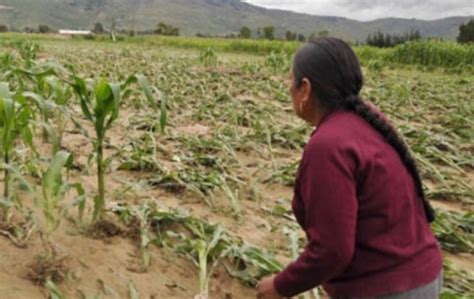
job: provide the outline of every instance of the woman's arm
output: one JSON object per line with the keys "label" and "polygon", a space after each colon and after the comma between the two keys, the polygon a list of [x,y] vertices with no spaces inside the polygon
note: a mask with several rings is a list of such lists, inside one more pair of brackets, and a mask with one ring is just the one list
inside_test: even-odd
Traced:
{"label": "woman's arm", "polygon": [[315,138],[306,147],[302,163],[302,169],[298,186],[302,198],[305,211],[305,230],[308,238],[308,242],[304,251],[295,262],[291,264],[282,272],[275,277],[274,286],[280,295],[290,297],[312,289],[317,286],[328,281],[344,271],[351,261],[354,253],[356,224],[358,205],[356,195],[356,181],[355,177],[356,161],[354,151],[341,145],[336,138]]}

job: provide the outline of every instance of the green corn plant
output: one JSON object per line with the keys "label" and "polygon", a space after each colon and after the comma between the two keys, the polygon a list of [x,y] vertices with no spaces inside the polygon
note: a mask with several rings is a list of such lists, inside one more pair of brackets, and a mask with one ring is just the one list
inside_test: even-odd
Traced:
{"label": "green corn plant", "polygon": [[225,265],[227,272],[232,276],[237,278],[248,285],[254,286],[264,277],[280,272],[283,268],[282,264],[277,261],[274,256],[260,249],[250,245],[244,244],[240,241],[237,242],[233,241],[227,248],[223,254],[226,257],[232,261],[231,266]]}
{"label": "green corn plant", "polygon": [[54,299],[66,299],[66,297],[60,290],[56,284],[50,279],[48,279],[45,283],[44,285],[47,290],[48,290],[49,294],[49,298]]}
{"label": "green corn plant", "polygon": [[150,245],[153,243],[153,239],[151,238],[150,229],[150,223],[148,220],[152,212],[152,211],[148,205],[146,204],[137,207],[133,207],[130,211],[130,216],[135,218],[138,222],[138,226],[140,241],[139,248],[141,252],[142,263],[140,271],[146,271],[149,267],[151,263],[151,259],[149,249]]}
{"label": "green corn plant", "polygon": [[33,91],[40,94],[44,94],[41,92],[45,85],[43,80],[49,76],[67,75],[70,72],[60,64],[52,62],[42,62],[32,61],[35,62],[26,66],[22,66],[13,59],[4,59],[8,63],[4,65],[4,69],[2,76],[2,80],[8,81],[12,84],[16,85],[21,90],[26,90]]}
{"label": "green corn plant", "polygon": [[53,106],[54,110],[52,110],[55,121],[56,128],[55,129],[57,136],[59,146],[61,145],[67,121],[70,116],[69,110],[67,108],[69,101],[72,96],[72,91],[69,85],[62,83],[58,77],[54,76],[47,76],[44,80],[44,94],[46,94],[49,101],[54,104]]}
{"label": "green corn plant", "polygon": [[41,123],[43,128],[43,132],[42,136],[44,141],[48,138],[49,117],[52,112],[53,109],[55,109],[55,104],[49,100],[45,99],[44,97],[39,94],[32,92],[23,92],[23,97],[24,97],[29,100],[30,100],[37,106],[39,113],[41,117]]}
{"label": "green corn plant", "polygon": [[295,175],[297,171],[298,165],[299,167],[299,161],[295,161],[285,165],[283,165],[277,168],[277,170],[272,173],[270,177],[266,178],[264,181],[265,183],[270,182],[278,183],[287,186],[291,187],[294,186],[295,180]]}
{"label": "green corn plant", "polygon": [[[38,123],[39,127],[43,127],[43,140],[46,141],[48,137],[49,137],[53,145],[53,155],[55,154],[61,145],[67,119],[69,115],[67,105],[72,95],[72,91],[69,85],[63,84],[58,77],[49,75],[39,75],[35,77],[35,92],[29,91],[23,93],[24,97],[29,100],[36,106],[41,117],[41,122]],[[50,123],[51,118],[54,118],[55,128]]]}
{"label": "green corn plant", "polygon": [[198,237],[197,239],[187,238],[184,244],[180,244],[176,248],[178,252],[184,253],[191,258],[194,263],[199,269],[199,286],[200,292],[199,296],[203,298],[208,298],[209,292],[209,283],[213,272],[218,264],[220,259],[223,255],[227,246],[228,240],[221,227],[217,225],[213,226],[205,226],[201,223],[189,222],[185,225]]}
{"label": "green corn plant", "polygon": [[120,84],[112,84],[103,79],[98,82],[92,92],[88,92],[85,81],[80,78],[76,77],[73,87],[80,99],[81,108],[86,119],[93,123],[96,135],[96,139],[94,143],[96,154],[97,171],[98,181],[98,194],[94,200],[94,219],[96,220],[102,217],[105,209],[105,173],[106,163],[104,160],[104,143],[107,130],[110,129],[114,121],[118,118],[121,95],[121,91]]}
{"label": "green corn plant", "polygon": [[[152,228],[154,235],[150,244],[171,248],[190,258],[199,270],[200,290],[204,299],[213,272],[219,264],[223,264],[230,275],[239,279],[246,284],[255,286],[258,281],[265,276],[281,271],[283,267],[272,255],[256,247],[243,243],[241,239],[232,237],[218,225],[212,225],[201,219],[196,218],[178,210],[162,210],[153,205],[147,205],[145,209],[147,213],[147,220]],[[114,211],[125,224],[129,224],[131,220],[135,218],[134,209],[123,206],[115,206]],[[144,208],[138,206],[139,210]]]}
{"label": "green corn plant", "polygon": [[75,187],[79,190],[78,193],[82,194],[83,190],[77,185],[69,184],[63,181],[62,171],[65,167],[69,168],[72,164],[72,156],[70,153],[63,151],[59,151],[52,160],[49,166],[42,176],[42,199],[38,202],[41,208],[45,219],[44,232],[49,239],[52,233],[58,226],[64,213],[64,209],[60,207],[61,200],[62,202],[66,194],[70,188]]}
{"label": "green corn plant", "polygon": [[275,161],[273,153],[272,141],[272,137],[269,129],[267,125],[265,125],[265,135],[268,147],[269,156],[271,161],[274,172],[278,171],[277,170],[277,167]]}
{"label": "green corn plant", "polygon": [[[96,136],[93,142],[95,148],[97,169],[98,189],[98,193],[94,200],[94,221],[98,220],[103,217],[105,210],[105,174],[106,168],[112,159],[105,159],[104,154],[104,144],[107,132],[118,118],[121,101],[131,95],[132,90],[127,87],[133,83],[138,83],[142,88],[153,109],[159,109],[152,93],[152,90],[143,76],[132,76],[122,83],[111,83],[104,79],[99,80],[92,88],[88,87],[85,80],[76,76],[72,84],[73,89],[79,98],[82,111],[86,119],[93,124]],[[166,102],[164,98],[161,99],[161,109],[160,126],[162,131],[164,131],[167,119],[166,108]]]}
{"label": "green corn plant", "polygon": [[129,298],[132,299],[140,299],[140,294],[135,285],[133,282],[134,281],[130,281],[128,286],[128,290]]}
{"label": "green corn plant", "polygon": [[207,67],[216,66],[218,63],[218,57],[214,48],[210,47],[208,47],[200,53],[200,55],[199,59],[202,64]]}
{"label": "green corn plant", "polygon": [[156,171],[163,171],[163,167],[160,162],[157,158],[158,147],[155,139],[152,133],[147,132],[140,137],[142,138],[130,140],[131,149],[127,151],[121,153],[122,162],[118,169],[120,170],[139,171],[155,172]]}
{"label": "green corn plant", "polygon": [[210,206],[214,206],[214,197],[213,190],[219,187],[221,182],[218,172],[214,171],[201,171],[195,168],[187,167],[182,167],[179,171],[171,170],[165,168],[158,170],[154,176],[147,181],[152,186],[159,186],[175,193],[182,193],[187,190],[195,194],[205,201],[204,202]]}
{"label": "green corn plant", "polygon": [[[131,84],[138,84],[142,90],[148,103],[155,113],[160,112],[159,122],[153,128],[159,128],[163,134],[165,131],[168,119],[168,113],[167,109],[168,102],[165,94],[158,89],[154,86],[150,86],[145,76],[141,75],[133,75],[128,78],[125,82],[121,84],[121,88],[125,89],[124,94],[124,98],[130,97],[131,90],[126,88]],[[159,106],[153,94],[159,95],[160,99],[160,104]]]}
{"label": "green corn plant", "polygon": [[443,249],[449,252],[456,253],[462,252],[469,253],[474,253],[474,213],[470,212],[465,213],[445,212],[438,210],[436,220],[432,225],[432,228],[436,236],[440,242]]}
{"label": "green corn plant", "polygon": [[29,68],[34,65],[35,62],[40,48],[38,44],[34,43],[24,40],[20,40],[14,44],[15,47],[18,51],[23,60],[26,67]]}
{"label": "green corn plant", "polygon": [[[32,147],[33,139],[29,126],[29,122],[31,118],[31,110],[25,105],[15,100],[15,98],[21,98],[11,92],[10,92],[8,83],[2,81],[0,84],[0,148],[4,165],[9,165],[13,149],[17,140],[21,138]],[[10,196],[10,171],[8,168],[4,168],[4,192],[3,196],[5,200],[8,200]],[[4,215],[5,217],[8,209],[3,209]]]}
{"label": "green corn plant", "polygon": [[245,63],[241,68],[241,69],[243,72],[247,72],[251,74],[256,74],[260,72],[261,70],[261,65],[256,63],[252,63],[246,62]]}
{"label": "green corn plant", "polygon": [[8,52],[10,53],[2,53],[0,56],[0,80],[6,80],[6,78],[8,74],[7,70],[9,70],[17,65],[17,61],[13,52]]}
{"label": "green corn plant", "polygon": [[221,189],[230,200],[234,216],[238,219],[240,219],[242,215],[241,209],[240,206],[239,194],[238,190],[232,190],[227,181],[227,180],[224,175],[219,176],[220,183],[220,187]]}
{"label": "green corn plant", "polygon": [[290,65],[290,60],[287,53],[286,53],[282,51],[280,52],[272,52],[266,57],[265,64],[268,67],[275,73],[289,71]]}
{"label": "green corn plant", "polygon": [[450,298],[463,299],[473,298],[474,294],[474,271],[464,270],[461,269],[449,260],[445,260],[443,264],[443,279],[444,281],[443,286],[443,290],[441,298],[452,299]]}
{"label": "green corn plant", "polygon": [[379,74],[383,71],[384,65],[380,60],[370,60],[367,66],[369,70],[375,74]]}
{"label": "green corn plant", "polygon": [[[33,212],[29,209],[23,206],[21,202],[17,198],[17,194],[13,194],[8,198],[0,198],[0,205],[4,211],[2,217],[3,222],[0,226],[0,234],[10,239],[11,242],[16,246],[20,248],[25,248],[27,245],[30,238],[37,229],[37,223]],[[36,194],[34,186],[32,186],[28,183],[18,167],[14,165],[3,164],[2,168],[8,171],[10,180],[9,183],[11,188],[24,190],[30,196],[34,198]],[[12,213],[8,213],[8,209],[15,209],[24,220],[20,224],[16,224],[10,221],[12,217]]]}

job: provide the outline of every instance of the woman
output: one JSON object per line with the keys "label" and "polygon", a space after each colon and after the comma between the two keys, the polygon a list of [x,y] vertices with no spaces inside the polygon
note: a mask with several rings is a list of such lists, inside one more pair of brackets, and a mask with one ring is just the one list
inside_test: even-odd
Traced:
{"label": "woman", "polygon": [[304,251],[297,260],[277,275],[262,280],[257,287],[259,298],[273,298],[292,297],[321,285],[332,298],[405,298],[428,299],[438,298],[441,286],[442,266],[441,251],[428,223],[434,221],[434,212],[424,196],[421,179],[416,165],[405,143],[386,119],[375,107],[364,102],[359,95],[363,82],[360,64],[354,52],[344,41],[334,38],[319,38],[305,45],[296,54],[292,70],[290,91],[295,111],[299,117],[317,127],[305,148],[296,179],[295,194],[292,205],[294,214],[306,234],[308,241]]}

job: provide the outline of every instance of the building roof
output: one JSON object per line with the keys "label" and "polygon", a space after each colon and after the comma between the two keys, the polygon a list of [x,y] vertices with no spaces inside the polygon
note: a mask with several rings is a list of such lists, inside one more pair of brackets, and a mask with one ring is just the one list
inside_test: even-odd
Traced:
{"label": "building roof", "polygon": [[63,30],[59,30],[59,34],[72,35],[89,35],[94,34],[89,30],[71,30],[61,29]]}

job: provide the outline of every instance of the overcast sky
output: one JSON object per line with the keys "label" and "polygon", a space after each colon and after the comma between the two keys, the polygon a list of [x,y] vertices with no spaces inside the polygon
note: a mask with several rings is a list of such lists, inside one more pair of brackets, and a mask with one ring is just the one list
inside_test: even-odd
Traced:
{"label": "overcast sky", "polygon": [[395,17],[425,19],[429,20],[453,16],[459,16],[474,15],[474,0],[375,0],[276,0],[246,0],[246,2],[265,7],[289,10],[317,15],[340,16],[365,21],[380,18]]}

